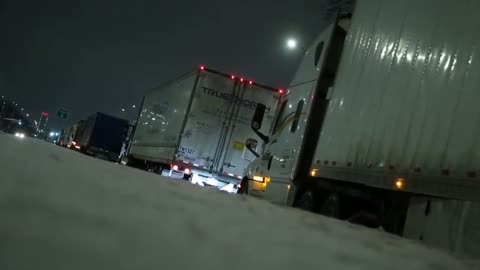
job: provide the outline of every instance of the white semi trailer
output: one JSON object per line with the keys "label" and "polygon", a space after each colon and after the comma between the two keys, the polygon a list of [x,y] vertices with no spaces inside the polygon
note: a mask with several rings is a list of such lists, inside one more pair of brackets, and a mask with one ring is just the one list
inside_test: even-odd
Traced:
{"label": "white semi trailer", "polygon": [[[394,0],[358,0],[352,16],[340,16],[323,31],[308,49],[276,113],[274,127],[268,135],[258,131],[265,139],[266,146],[261,156],[250,165],[242,182],[241,192],[282,204],[287,204],[338,218],[368,225],[452,251],[458,254],[478,257],[480,252],[480,41],[478,13],[480,9],[480,1]],[[254,130],[260,127],[264,107],[260,104],[251,125]]]}
{"label": "white semi trailer", "polygon": [[268,132],[282,91],[256,83],[246,78],[219,72],[203,66],[149,92],[144,98],[128,154],[128,163],[133,166],[168,175],[173,177],[177,176],[205,186],[213,186],[236,193],[236,187],[241,180],[245,169],[254,158],[252,152],[245,148],[244,142],[249,141],[259,152],[263,144],[250,127],[250,122],[258,102],[266,105],[263,131]]}

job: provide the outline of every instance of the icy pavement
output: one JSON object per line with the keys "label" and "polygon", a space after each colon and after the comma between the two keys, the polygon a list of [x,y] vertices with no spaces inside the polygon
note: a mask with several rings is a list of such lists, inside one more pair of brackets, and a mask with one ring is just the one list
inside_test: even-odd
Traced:
{"label": "icy pavement", "polygon": [[91,158],[72,151],[31,139],[22,140],[0,133],[0,269],[46,269],[50,270],[95,269],[206,269],[210,270],[231,269],[336,269],[399,269],[404,270],[427,269],[463,269],[459,262],[445,254],[390,235],[289,208],[282,208],[251,198],[223,193],[216,190],[202,188],[184,182],[168,180],[156,175]]}

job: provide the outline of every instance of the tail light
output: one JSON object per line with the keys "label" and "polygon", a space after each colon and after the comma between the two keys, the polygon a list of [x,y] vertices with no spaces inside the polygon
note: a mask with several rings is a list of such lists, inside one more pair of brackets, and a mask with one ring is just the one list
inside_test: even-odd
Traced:
{"label": "tail light", "polygon": [[190,174],[191,170],[188,168],[187,167],[184,171],[185,174]]}
{"label": "tail light", "polygon": [[172,169],[175,171],[178,171],[179,168],[178,165],[173,165]]}

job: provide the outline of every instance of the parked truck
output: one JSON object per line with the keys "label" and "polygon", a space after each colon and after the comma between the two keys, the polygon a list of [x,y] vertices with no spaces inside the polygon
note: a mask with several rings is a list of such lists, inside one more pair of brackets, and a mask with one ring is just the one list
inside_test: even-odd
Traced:
{"label": "parked truck", "polygon": [[61,146],[74,149],[75,139],[77,131],[77,127],[82,124],[81,123],[82,122],[76,123],[74,125],[64,128],[61,133],[60,136],[58,144]]}
{"label": "parked truck", "polygon": [[75,128],[75,136],[71,143],[76,149],[83,153],[96,156],[102,158],[112,161],[118,161],[124,139],[127,134],[129,126],[128,120],[119,118],[103,113],[97,112],[89,117],[84,121],[80,121]]}
{"label": "parked truck", "polygon": [[247,79],[223,73],[201,66],[197,70],[188,73],[160,87],[155,88],[144,97],[131,144],[128,153],[128,165],[174,177],[182,178],[203,186],[213,186],[229,191],[236,191],[236,186],[241,181],[244,170],[254,156],[245,146],[244,142],[248,141],[255,150],[260,151],[262,145],[257,136],[249,127],[257,103],[265,104],[264,125],[261,130],[267,132],[271,125],[278,100],[282,90],[262,85]]}
{"label": "parked truck", "polygon": [[259,104],[251,125],[266,144],[264,151],[248,168],[239,192],[342,219],[375,227],[464,255],[478,257],[480,253],[480,113],[480,80],[480,35],[478,35],[480,2],[464,0],[439,2],[432,0],[416,1],[376,0],[357,2],[352,16],[343,14],[325,28],[308,49],[286,93],[282,96],[273,129],[267,134],[258,129],[262,124],[262,116],[266,106]]}

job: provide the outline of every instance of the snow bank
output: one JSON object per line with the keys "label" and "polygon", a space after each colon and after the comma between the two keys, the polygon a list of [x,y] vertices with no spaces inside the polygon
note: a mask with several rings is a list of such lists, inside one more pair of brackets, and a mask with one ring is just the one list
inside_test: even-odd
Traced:
{"label": "snow bank", "polygon": [[425,269],[463,269],[459,262],[445,254],[390,235],[293,209],[279,207],[252,198],[228,194],[178,181],[168,180],[156,175],[91,158],[72,151],[31,139],[21,140],[5,134],[0,135],[0,269],[116,269],[277,269],[400,269],[404,270]]}

